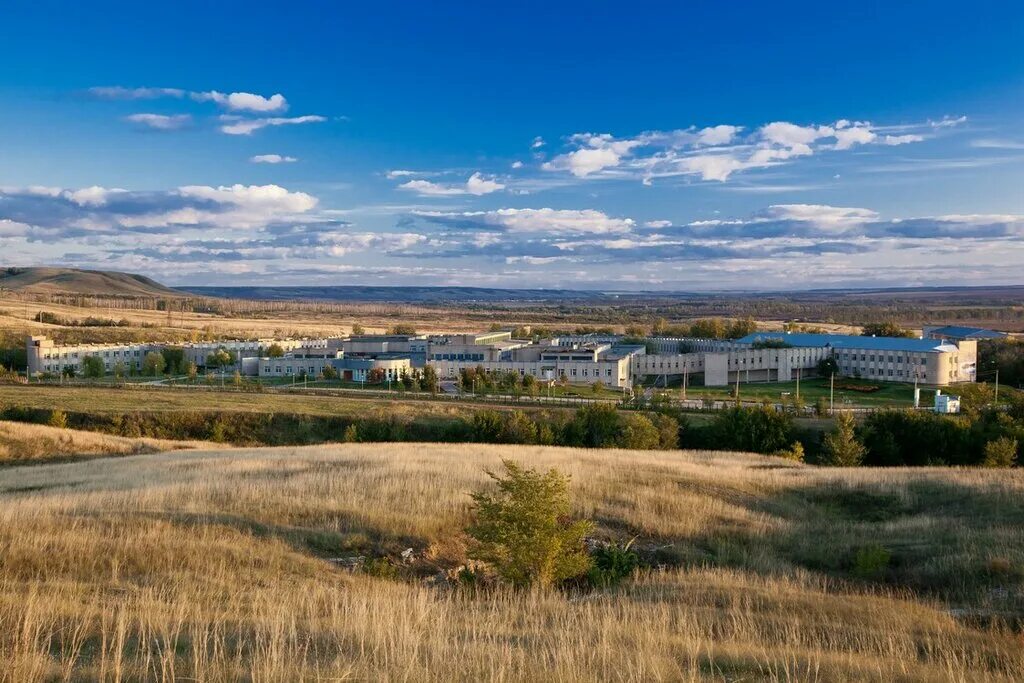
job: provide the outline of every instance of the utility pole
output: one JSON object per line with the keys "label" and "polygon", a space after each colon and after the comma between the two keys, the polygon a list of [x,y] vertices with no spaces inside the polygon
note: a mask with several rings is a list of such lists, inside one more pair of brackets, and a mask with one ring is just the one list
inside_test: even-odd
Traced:
{"label": "utility pole", "polygon": [[739,387],[740,381],[740,374],[738,368],[736,372],[736,376],[735,397],[736,405],[739,406],[740,402],[740,391]]}
{"label": "utility pole", "polygon": [[998,367],[995,371],[995,384],[994,403],[997,408],[998,406],[999,381],[999,372]]}
{"label": "utility pole", "polygon": [[830,377],[830,407],[829,414],[832,415],[834,414],[834,381],[835,373],[833,372]]}
{"label": "utility pole", "polygon": [[795,397],[798,402],[800,399],[800,389],[801,369],[799,366],[797,369],[796,391],[796,395]]}
{"label": "utility pole", "polygon": [[687,397],[688,375],[688,364],[684,361],[684,376],[682,397],[685,401]]}

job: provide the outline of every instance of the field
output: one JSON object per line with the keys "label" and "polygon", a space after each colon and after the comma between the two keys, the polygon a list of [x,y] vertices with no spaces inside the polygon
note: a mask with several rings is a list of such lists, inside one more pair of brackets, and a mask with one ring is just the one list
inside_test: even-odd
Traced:
{"label": "field", "polygon": [[[875,382],[843,378],[837,379],[834,399],[836,408],[849,406],[862,407],[909,407],[913,405],[913,385],[892,382]],[[740,398],[745,401],[756,401],[767,400],[778,403],[784,397],[791,402],[797,394],[797,382],[740,383]],[[828,401],[830,394],[829,379],[802,379],[799,388],[800,397],[806,405],[812,406],[820,397]],[[733,397],[734,386],[724,387],[707,387],[690,385],[687,392],[687,398],[703,398],[724,399]],[[921,406],[933,405],[935,389],[921,385]],[[861,391],[849,389],[850,385],[868,387],[879,387],[878,391]],[[670,386],[669,395],[677,398],[682,388]],[[946,393],[957,393],[956,387],[950,387]]]}
{"label": "field", "polygon": [[[355,444],[304,448],[203,450],[8,468],[0,471],[0,680],[564,680],[761,680],[1008,681],[1024,679],[1024,655],[1018,623],[1024,613],[1024,472],[1010,471],[818,469],[746,454],[607,451],[472,445]],[[464,562],[470,492],[480,487],[502,457],[571,474],[576,513],[596,520],[600,538],[636,539],[653,567],[619,588],[582,592],[459,589],[436,578]],[[360,556],[396,559],[408,547],[415,559],[386,573],[349,573],[331,558]]]}

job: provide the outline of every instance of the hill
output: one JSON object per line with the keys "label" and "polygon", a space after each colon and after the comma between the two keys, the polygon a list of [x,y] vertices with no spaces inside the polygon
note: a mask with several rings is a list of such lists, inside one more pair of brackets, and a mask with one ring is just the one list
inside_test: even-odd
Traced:
{"label": "hill", "polygon": [[596,291],[553,289],[523,289],[446,286],[411,287],[407,286],[213,286],[185,287],[181,290],[209,297],[254,300],[290,300],[346,302],[411,303],[431,304],[444,303],[500,303],[504,302],[531,303],[559,302],[577,300],[599,300],[607,298],[606,294]]}
{"label": "hill", "polygon": [[[778,459],[730,453],[600,451],[536,447],[378,443],[291,448],[185,452],[6,468],[0,481],[0,656],[5,680],[185,679],[190,680],[764,680],[1007,681],[1024,679],[1024,650],[1014,626],[1024,613],[1024,471],[814,469]],[[542,468],[555,467],[571,475],[576,512],[597,522],[596,538],[635,541],[648,569],[616,588],[547,592],[475,587],[444,579],[465,561],[470,492],[488,484],[484,469],[500,467],[502,457]]]}
{"label": "hill", "polygon": [[145,276],[114,271],[85,270],[69,268],[47,267],[29,267],[25,268],[9,267],[0,270],[0,289],[32,294],[58,294],[62,293],[96,295],[119,296],[180,297],[185,295],[181,292],[165,286]]}

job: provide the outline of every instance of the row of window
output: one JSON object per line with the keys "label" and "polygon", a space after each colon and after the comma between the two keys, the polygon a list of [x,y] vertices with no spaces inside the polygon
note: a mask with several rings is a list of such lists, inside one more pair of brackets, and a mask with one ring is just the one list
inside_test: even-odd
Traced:
{"label": "row of window", "polygon": [[[47,353],[43,355],[43,359],[66,359],[71,358],[75,359],[79,358],[80,352],[62,352]],[[115,350],[111,351],[107,350],[102,352],[102,357],[108,358],[112,356],[117,357],[121,357],[121,350]],[[136,349],[134,350],[124,350],[123,357],[139,357],[142,350]],[[81,352],[82,357],[94,356],[99,356],[99,352]]]}

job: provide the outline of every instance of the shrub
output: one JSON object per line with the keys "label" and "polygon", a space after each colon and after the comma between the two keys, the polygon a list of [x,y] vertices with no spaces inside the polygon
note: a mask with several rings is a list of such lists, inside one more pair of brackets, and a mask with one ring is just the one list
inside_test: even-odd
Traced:
{"label": "shrub", "polygon": [[999,468],[1005,468],[1012,467],[1017,457],[1018,442],[1014,439],[1007,437],[1001,437],[986,443],[984,450],[984,458],[981,464],[986,467]]}
{"label": "shrub", "polygon": [[889,568],[892,555],[890,551],[878,544],[870,544],[858,549],[855,555],[852,570],[856,577],[867,580],[877,580],[884,577]]}
{"label": "shrub", "polygon": [[773,455],[798,462],[804,462],[805,458],[805,453],[803,445],[800,441],[794,441],[792,445],[787,449],[783,449],[776,452]]}
{"label": "shrub", "polygon": [[770,407],[760,406],[755,408],[734,407],[720,412],[710,426],[711,447],[717,449],[772,453],[786,448],[792,442],[792,419],[789,415],[777,412]]}
{"label": "shrub", "polygon": [[497,491],[481,491],[473,494],[475,522],[466,530],[475,543],[469,555],[491,565],[502,579],[516,586],[550,586],[587,573],[592,565],[584,547],[584,539],[592,528],[592,523],[584,520],[572,520],[567,477],[554,468],[543,474],[533,469],[525,469],[513,461],[504,460],[505,476],[487,472],[497,486]]}
{"label": "shrub", "polygon": [[68,423],[67,416],[62,410],[51,410],[47,422],[49,426],[60,428],[68,428]]}
{"label": "shrub", "polygon": [[377,578],[393,580],[399,578],[399,567],[386,557],[367,558],[362,564],[361,567],[362,572],[366,574]]}
{"label": "shrub", "polygon": [[598,547],[591,554],[593,565],[587,575],[589,582],[596,587],[608,587],[616,585],[631,576],[640,567],[640,559],[638,555],[632,548],[635,538],[623,545],[612,543]]}

